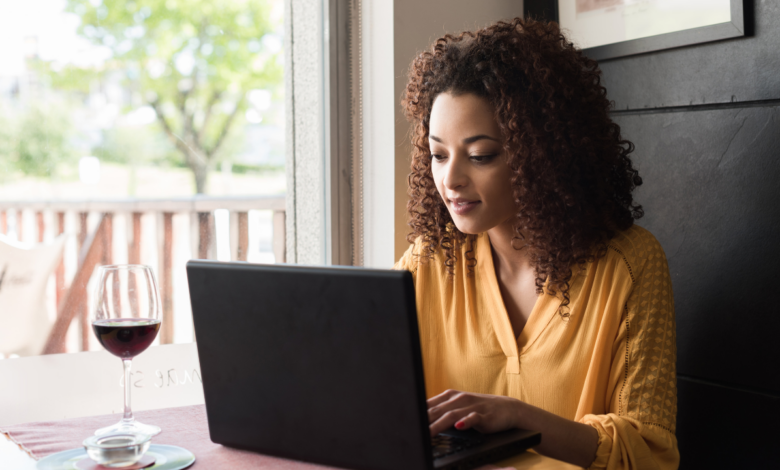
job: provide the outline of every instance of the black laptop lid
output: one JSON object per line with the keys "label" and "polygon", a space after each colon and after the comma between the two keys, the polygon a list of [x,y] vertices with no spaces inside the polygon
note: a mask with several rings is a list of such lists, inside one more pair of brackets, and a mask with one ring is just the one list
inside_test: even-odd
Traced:
{"label": "black laptop lid", "polygon": [[413,284],[410,272],[345,268],[308,267],[191,261],[186,266],[211,439],[216,443],[302,460],[352,468],[373,469],[421,469],[431,467],[426,421],[427,416]]}

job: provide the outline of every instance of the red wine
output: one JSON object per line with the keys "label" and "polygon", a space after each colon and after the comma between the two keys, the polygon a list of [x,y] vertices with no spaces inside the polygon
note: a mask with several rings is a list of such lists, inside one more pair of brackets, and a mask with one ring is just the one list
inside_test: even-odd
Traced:
{"label": "red wine", "polygon": [[92,322],[94,332],[102,346],[111,353],[123,359],[130,359],[144,351],[154,340],[160,328],[160,320],[129,318],[121,318],[117,319],[103,319]]}

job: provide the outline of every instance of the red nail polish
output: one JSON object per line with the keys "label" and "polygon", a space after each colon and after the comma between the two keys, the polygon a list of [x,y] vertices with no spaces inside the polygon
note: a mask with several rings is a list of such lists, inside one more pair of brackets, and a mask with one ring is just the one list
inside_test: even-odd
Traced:
{"label": "red nail polish", "polygon": [[461,430],[465,427],[465,424],[461,421],[460,421],[455,424],[456,429]]}

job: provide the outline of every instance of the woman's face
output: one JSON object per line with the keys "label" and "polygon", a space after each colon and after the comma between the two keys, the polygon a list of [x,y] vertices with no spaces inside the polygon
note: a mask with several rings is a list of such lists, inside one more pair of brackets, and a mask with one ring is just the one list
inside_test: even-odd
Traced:
{"label": "woman's face", "polygon": [[432,175],[438,190],[457,228],[463,233],[474,234],[485,232],[509,220],[515,213],[510,179],[512,175],[506,161],[500,129],[494,117],[493,110],[489,103],[484,99],[472,94],[454,95],[442,92],[435,100],[431,112],[429,141],[432,157]]}

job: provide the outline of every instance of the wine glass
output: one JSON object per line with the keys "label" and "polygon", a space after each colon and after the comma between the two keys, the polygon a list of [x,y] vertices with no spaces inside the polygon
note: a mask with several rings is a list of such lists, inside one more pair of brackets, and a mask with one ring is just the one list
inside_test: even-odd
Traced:
{"label": "wine glass", "polygon": [[124,368],[124,416],[118,424],[96,430],[95,435],[102,435],[110,433],[139,433],[154,436],[161,431],[158,426],[143,424],[134,419],[130,404],[131,382],[130,375],[132,359],[146,349],[154,340],[160,328],[160,304],[157,285],[153,274],[148,265],[107,265],[99,267],[99,280],[96,290],[97,305],[92,314],[92,328],[100,344],[109,352],[122,360]]}

